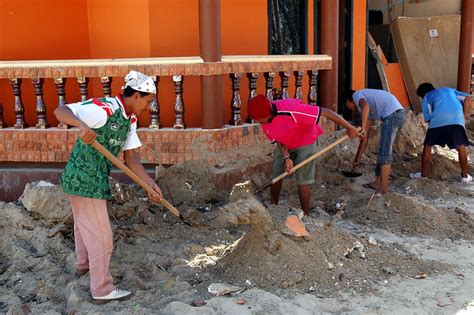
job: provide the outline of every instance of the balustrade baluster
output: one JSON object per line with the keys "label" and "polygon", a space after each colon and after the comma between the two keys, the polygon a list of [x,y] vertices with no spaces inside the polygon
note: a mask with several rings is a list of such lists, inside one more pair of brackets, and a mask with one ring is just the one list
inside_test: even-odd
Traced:
{"label": "balustrade baluster", "polygon": [[[54,81],[56,87],[58,98],[58,107],[64,106],[66,104],[65,93],[65,87],[66,79],[64,78],[55,78]],[[58,127],[58,128],[63,129],[67,129],[68,126],[62,122],[59,122]]]}
{"label": "balustrade baluster", "polygon": [[110,97],[111,95],[111,86],[112,78],[110,77],[101,77],[101,81],[103,92],[104,97]]}
{"label": "balustrade baluster", "polygon": [[295,91],[295,98],[298,99],[303,100],[302,83],[303,79],[303,75],[304,75],[303,71],[294,71],[295,79],[295,86],[296,90]]}
{"label": "balustrade baluster", "polygon": [[233,91],[231,103],[231,112],[232,110],[231,116],[230,125],[241,125],[242,123],[241,112],[241,107],[240,86],[240,82],[242,75],[243,74],[237,73],[232,73],[231,72],[230,77],[232,81],[232,91]]}
{"label": "balustrade baluster", "polygon": [[275,73],[273,72],[265,72],[264,74],[265,80],[266,96],[269,100],[273,100],[273,80],[275,76]]}
{"label": "balustrade baluster", "polygon": [[312,105],[316,105],[317,103],[317,83],[318,71],[316,70],[310,70],[308,71],[309,79],[309,86],[308,99],[308,103]]}
{"label": "balustrade baluster", "polygon": [[[249,96],[248,101],[257,95],[257,81],[259,77],[259,73],[247,73],[247,77],[249,82]],[[247,123],[253,123],[253,120],[249,117],[247,117],[246,122]]]}
{"label": "balustrade baluster", "polygon": [[183,95],[183,87],[184,77],[181,75],[174,75],[173,80],[175,88],[175,95],[176,93],[175,102],[175,108],[174,106],[175,114],[175,119],[174,128],[177,129],[184,129],[185,127],[184,116],[184,103],[182,93]]}
{"label": "balustrade baluster", "polygon": [[158,129],[161,127],[160,120],[160,114],[159,93],[159,85],[160,77],[158,76],[152,76],[153,81],[154,80],[156,88],[156,94],[150,107],[150,123],[149,128],[152,129]]}
{"label": "balustrade baluster", "polygon": [[289,97],[288,90],[290,73],[288,72],[280,72],[279,74],[281,78],[281,98],[284,99],[288,99]]}
{"label": "balustrade baluster", "polygon": [[40,129],[44,129],[48,127],[49,127],[46,116],[46,108],[43,97],[43,88],[44,80],[41,78],[33,78],[32,82],[34,86],[34,90],[36,97],[36,109],[37,117],[38,121],[36,125],[36,128]]}
{"label": "balustrade baluster", "polygon": [[10,83],[12,87],[14,98],[14,110],[16,118],[15,121],[14,128],[21,129],[28,127],[28,126],[25,121],[24,112],[24,106],[21,97],[21,86],[22,80],[20,79],[14,78],[16,79],[10,79]]}
{"label": "balustrade baluster", "polygon": [[84,77],[78,77],[77,80],[80,89],[81,101],[82,102],[86,101],[88,98],[88,85],[89,79]]}
{"label": "balustrade baluster", "polygon": [[3,110],[3,106],[0,102],[0,129],[5,128],[6,126],[5,122],[4,121]]}

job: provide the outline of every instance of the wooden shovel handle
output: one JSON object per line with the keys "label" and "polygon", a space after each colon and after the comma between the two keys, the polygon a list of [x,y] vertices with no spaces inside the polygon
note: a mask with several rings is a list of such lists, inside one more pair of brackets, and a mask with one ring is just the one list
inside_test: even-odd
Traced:
{"label": "wooden shovel handle", "polygon": [[[289,172],[286,171],[275,178],[264,186],[256,190],[255,193],[259,193],[273,184],[279,181],[289,175],[293,173],[313,160],[319,157],[328,151],[332,149],[341,143],[347,140],[350,136],[346,135],[314,154],[298,164],[291,168]],[[360,128],[356,129],[360,131]]]}
{"label": "wooden shovel handle", "polygon": [[[144,181],[139,177],[129,168],[117,158],[113,155],[105,148],[95,140],[92,144],[93,147],[103,155],[116,166],[129,176],[133,180],[143,188],[147,193],[151,194],[155,194],[155,192],[151,186],[150,186]],[[179,218],[182,218],[182,216],[178,209],[171,205],[167,200],[163,199],[159,202],[165,207],[174,215]]]}

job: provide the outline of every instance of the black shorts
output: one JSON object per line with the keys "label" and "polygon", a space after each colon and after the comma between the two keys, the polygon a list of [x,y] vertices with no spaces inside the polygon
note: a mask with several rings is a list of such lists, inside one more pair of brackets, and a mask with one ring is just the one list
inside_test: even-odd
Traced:
{"label": "black shorts", "polygon": [[450,149],[454,149],[462,145],[469,146],[469,141],[467,137],[466,132],[464,127],[460,125],[448,125],[444,126],[435,128],[429,128],[425,138],[424,145],[432,146],[437,145],[444,147],[446,144]]}

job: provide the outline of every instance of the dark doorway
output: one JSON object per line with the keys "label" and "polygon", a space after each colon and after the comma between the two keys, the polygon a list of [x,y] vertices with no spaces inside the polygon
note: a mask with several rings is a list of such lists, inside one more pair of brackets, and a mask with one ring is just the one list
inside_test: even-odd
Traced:
{"label": "dark doorway", "polygon": [[352,0],[339,0],[339,54],[338,77],[338,88],[339,86],[338,95],[338,113],[342,114],[347,119],[351,120],[353,119],[351,111],[347,109],[344,103],[344,94],[352,88],[352,46],[353,10]]}
{"label": "dark doorway", "polygon": [[268,32],[269,54],[273,55],[292,54],[307,54],[307,18],[308,14],[307,9],[307,0],[268,0],[268,19],[269,23]]}

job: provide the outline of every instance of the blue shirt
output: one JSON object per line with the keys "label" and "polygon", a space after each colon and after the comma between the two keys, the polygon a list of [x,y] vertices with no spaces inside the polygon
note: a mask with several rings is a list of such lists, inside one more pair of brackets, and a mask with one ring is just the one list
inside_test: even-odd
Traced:
{"label": "blue shirt", "polygon": [[361,99],[365,99],[369,106],[369,119],[374,120],[381,120],[385,118],[394,112],[398,110],[403,108],[395,96],[383,90],[371,89],[362,89],[357,91],[353,95],[353,99],[356,106],[359,112],[361,111],[360,105],[359,103]]}
{"label": "blue shirt", "polygon": [[463,109],[464,98],[470,95],[448,87],[444,87],[433,90],[426,94],[422,101],[422,109],[425,121],[429,123],[429,128],[435,128],[450,125],[465,125]]}

